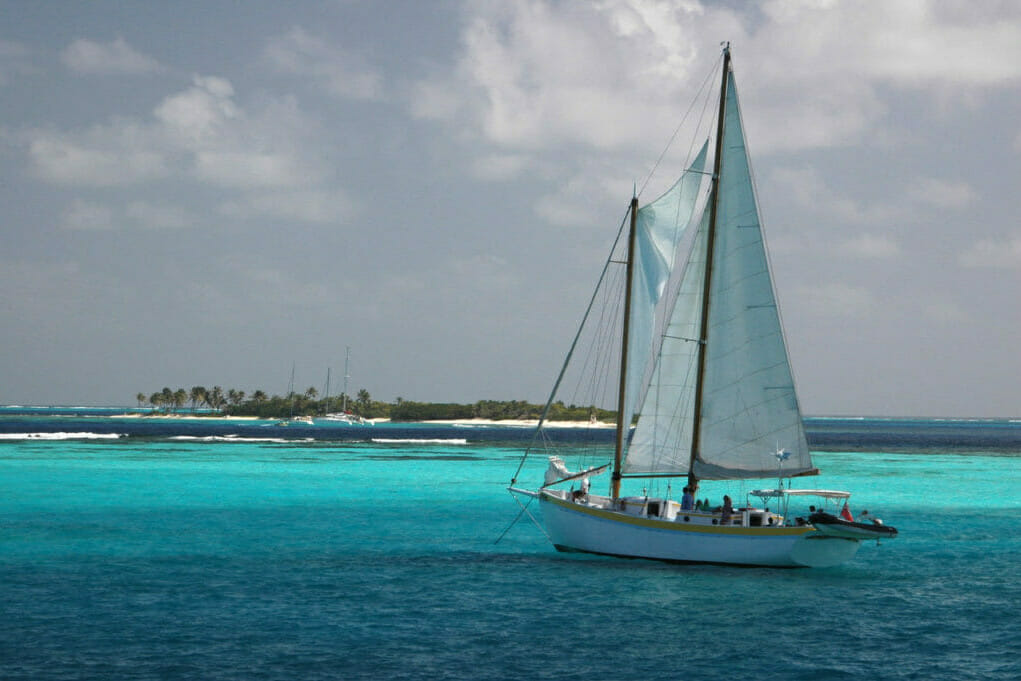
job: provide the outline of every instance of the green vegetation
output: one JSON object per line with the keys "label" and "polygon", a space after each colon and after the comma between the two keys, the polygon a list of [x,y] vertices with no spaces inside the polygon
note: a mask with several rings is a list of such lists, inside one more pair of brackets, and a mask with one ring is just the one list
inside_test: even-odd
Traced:
{"label": "green vegetation", "polygon": [[[140,407],[147,403],[160,413],[179,413],[188,403],[192,412],[199,409],[210,410],[216,415],[251,416],[268,419],[287,418],[293,416],[316,416],[341,410],[345,395],[333,396],[328,399],[318,399],[318,391],[312,386],[304,392],[269,396],[263,390],[257,390],[248,395],[243,391],[215,386],[211,389],[196,385],[189,392],[182,389],[174,391],[167,387],[146,397],[142,392],[135,396]],[[472,404],[415,402],[398,397],[394,403],[373,400],[367,390],[359,389],[356,398],[346,397],[347,411],[364,418],[388,418],[394,421],[463,420],[475,418],[495,420],[539,419],[544,406],[515,400],[509,401],[482,400]],[[562,401],[552,404],[547,418],[552,421],[615,421],[615,412],[588,406],[564,405]]]}

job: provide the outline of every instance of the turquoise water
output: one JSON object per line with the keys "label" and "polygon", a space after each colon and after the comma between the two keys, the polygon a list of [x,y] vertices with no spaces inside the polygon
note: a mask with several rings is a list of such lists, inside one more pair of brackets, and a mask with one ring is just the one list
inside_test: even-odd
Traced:
{"label": "turquoise water", "polygon": [[[377,428],[371,435],[292,441],[198,440],[148,434],[106,439],[0,439],[0,679],[577,679],[661,678],[724,679],[1021,679],[1021,591],[1016,574],[1021,561],[1021,441],[994,450],[906,448],[890,433],[891,451],[818,451],[813,460],[825,472],[813,485],[854,491],[853,506],[881,516],[902,531],[896,541],[864,545],[854,561],[836,569],[787,571],[670,565],[558,554],[526,519],[493,544],[519,510],[504,489],[520,455],[519,434],[510,430],[476,436],[461,430],[433,430],[428,438],[407,437],[409,430]],[[58,432],[26,417],[3,432]],[[536,460],[519,479],[537,480],[545,464]]]}

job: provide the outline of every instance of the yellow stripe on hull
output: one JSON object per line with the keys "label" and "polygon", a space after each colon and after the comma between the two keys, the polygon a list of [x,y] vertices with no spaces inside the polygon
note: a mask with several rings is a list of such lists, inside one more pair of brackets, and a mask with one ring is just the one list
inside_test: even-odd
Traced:
{"label": "yellow stripe on hull", "polygon": [[859,542],[822,536],[811,527],[793,527],[771,526],[755,527],[708,525],[640,517],[565,501],[547,493],[539,493],[544,522],[551,540],[558,549],[622,557],[641,558],[677,562],[776,567],[826,567],[846,562],[857,552]]}

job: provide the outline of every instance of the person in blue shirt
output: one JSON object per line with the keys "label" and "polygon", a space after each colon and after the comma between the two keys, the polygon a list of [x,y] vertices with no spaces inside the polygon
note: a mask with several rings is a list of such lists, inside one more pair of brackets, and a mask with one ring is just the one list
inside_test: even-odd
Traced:
{"label": "person in blue shirt", "polygon": [[694,509],[694,500],[692,492],[690,488],[686,486],[683,491],[681,502],[681,510],[689,511]]}

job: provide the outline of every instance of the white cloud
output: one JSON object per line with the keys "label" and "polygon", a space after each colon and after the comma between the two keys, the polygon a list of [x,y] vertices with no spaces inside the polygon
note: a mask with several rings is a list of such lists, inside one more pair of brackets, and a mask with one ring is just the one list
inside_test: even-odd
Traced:
{"label": "white cloud", "polygon": [[[674,97],[689,78],[695,58],[691,40],[680,40],[691,8],[669,8],[663,3],[584,5],[551,5],[537,1],[512,5],[475,5],[462,38],[466,47],[455,72],[465,94],[472,97],[469,109],[486,138],[500,145],[537,148],[552,144],[580,144],[606,150],[643,139],[651,122],[654,130],[666,130],[676,118]],[[450,88],[434,87],[426,92],[447,92]]]}
{"label": "white cloud", "polygon": [[33,174],[38,178],[57,184],[103,187],[126,185],[165,177],[169,173],[167,151],[152,143],[151,132],[130,121],[118,121],[106,126],[99,126],[81,133],[65,133],[38,131],[29,134],[28,152]]}
{"label": "white cloud", "polygon": [[[757,121],[750,125],[757,150],[812,148],[852,144],[882,128],[877,125],[896,103],[889,97],[921,93],[942,113],[973,108],[984,90],[1021,80],[1021,27],[1017,8],[1005,3],[983,6],[987,11],[979,11],[975,5],[904,0],[894,0],[880,4],[841,2],[783,2],[775,0],[762,5],[765,22],[745,44],[738,44],[741,73],[753,73],[751,98],[755,103]],[[801,39],[789,39],[795,32]]]}
{"label": "white cloud", "polygon": [[356,211],[355,203],[339,190],[302,190],[290,192],[254,193],[246,195],[240,200],[226,202],[220,206],[220,213],[228,217],[244,219],[267,217],[298,220],[303,222],[325,224],[348,222]]}
{"label": "white cloud", "polygon": [[192,88],[168,97],[155,109],[154,116],[168,134],[172,135],[178,143],[187,148],[200,148],[215,141],[229,132],[227,126],[233,124],[242,114],[232,99],[234,92],[229,81],[216,77],[194,76]]}
{"label": "white cloud", "polygon": [[[24,134],[32,173],[39,179],[55,184],[88,188],[103,188],[171,181],[202,186],[203,190],[223,193],[219,203],[234,207],[220,213],[237,217],[271,214],[309,222],[342,221],[352,210],[349,199],[329,182],[329,167],[316,137],[318,125],[299,109],[294,98],[264,98],[258,107],[246,108],[236,102],[234,88],[227,79],[209,76],[195,76],[190,87],[162,99],[149,118],[118,118],[82,131],[31,130]],[[113,213],[123,218],[122,224],[144,228],[187,226],[194,217],[163,205],[137,202],[119,207]],[[70,227],[102,223],[97,219],[88,219],[83,210],[72,210],[64,223]],[[248,195],[249,190],[259,190],[259,195]]]}
{"label": "white cloud", "polygon": [[888,235],[866,234],[861,234],[843,243],[840,250],[851,255],[871,259],[883,259],[895,257],[901,252],[898,242],[892,237]]}
{"label": "white cloud", "polygon": [[363,59],[305,31],[299,27],[294,27],[285,34],[272,40],[264,52],[264,57],[274,71],[281,74],[302,76],[311,79],[332,96],[345,99],[366,100],[377,100],[383,97],[383,80],[381,74]]}
{"label": "white cloud", "polygon": [[975,245],[960,256],[960,263],[966,267],[981,268],[999,268],[1006,269],[1021,268],[1021,233],[1015,233],[1002,239],[985,239],[978,241]]}
{"label": "white cloud", "polygon": [[475,177],[488,180],[505,180],[519,175],[528,163],[528,156],[521,154],[493,154],[475,159],[472,170]]}
{"label": "white cloud", "polygon": [[932,178],[920,178],[909,191],[909,196],[917,202],[943,209],[951,209],[964,208],[970,204],[977,198],[977,194],[973,188],[965,182],[959,182],[949,181]]}
{"label": "white cloud", "polygon": [[223,187],[242,188],[265,187],[289,187],[301,184],[305,181],[301,160],[292,156],[285,151],[266,152],[244,149],[228,149],[224,150],[204,150],[196,153],[194,159],[194,172],[198,179],[212,182]]}
{"label": "white cloud", "polygon": [[[621,183],[615,169],[604,166],[595,166],[582,169],[572,176],[553,186],[548,194],[537,201],[534,210],[541,217],[556,225],[581,227],[606,224],[607,216],[606,211],[620,211],[619,215],[623,216],[629,204],[632,186]],[[592,200],[594,196],[615,197],[606,203]]]}
{"label": "white cloud", "polygon": [[837,193],[828,186],[824,178],[816,168],[808,166],[795,168],[789,167],[779,167],[771,173],[771,177],[781,195],[798,206],[813,212],[825,214],[833,219],[852,224],[872,224],[888,222],[896,217],[898,209],[874,201],[864,204]]}
{"label": "white cloud", "polygon": [[256,112],[247,112],[233,101],[233,87],[223,78],[195,76],[192,87],[167,97],[155,108],[151,120],[120,119],[80,132],[33,131],[29,133],[29,155],[36,177],[59,184],[102,187],[137,183],[167,177],[199,181],[225,188],[272,187],[291,188],[321,181],[324,172],[311,138],[315,125],[301,114],[293,100],[272,101]]}
{"label": "white cloud", "polygon": [[130,74],[134,75],[152,73],[163,69],[156,60],[133,49],[123,38],[119,37],[110,43],[101,43],[85,39],[74,40],[61,54],[61,60],[68,68],[79,73],[100,75],[107,74],[121,75]]}
{"label": "white cloud", "polygon": [[197,218],[182,207],[166,203],[156,203],[144,201],[133,201],[126,206],[125,215],[141,229],[175,229],[186,228],[196,225]]}
{"label": "white cloud", "polygon": [[[1003,3],[987,12],[977,11],[976,5],[904,0],[891,0],[878,7],[865,3],[772,0],[763,4],[765,23],[755,34],[756,48],[773,48],[768,64],[772,77],[801,79],[807,74],[820,74],[816,80],[822,88],[827,86],[826,75],[841,75],[852,79],[881,80],[907,86],[927,84],[958,85],[982,85],[1007,82],[1021,77],[1021,29],[1017,8]],[[791,30],[795,27],[802,40],[790,40]]]}
{"label": "white cloud", "polygon": [[[890,88],[925,92],[944,108],[975,107],[974,90],[1021,80],[1021,25],[1010,5],[974,12],[942,3],[895,0],[881,4],[774,0],[751,8],[691,0],[681,3],[652,0],[607,0],[597,3],[557,3],[533,0],[519,3],[473,3],[466,6],[462,34],[463,49],[455,69],[437,73],[413,87],[412,115],[448,122],[453,130],[472,130],[471,144],[484,140],[501,148],[555,149],[570,146],[602,151],[637,146],[641,152],[657,152],[719,55],[705,36],[720,36],[733,41],[737,77],[746,103],[756,113],[748,122],[754,152],[819,148],[856,143],[893,108],[886,98]],[[944,94],[949,87],[958,95],[948,99]]]}
{"label": "white cloud", "polygon": [[61,223],[65,229],[79,231],[109,231],[121,229],[133,229],[148,230],[188,228],[198,223],[197,218],[182,207],[164,202],[132,201],[122,206],[77,199],[63,213]]}
{"label": "white cloud", "polygon": [[793,294],[797,301],[794,305],[803,311],[807,318],[866,318],[875,307],[876,302],[874,297],[867,289],[839,283],[831,283],[812,286],[803,286],[796,289]]}
{"label": "white cloud", "polygon": [[115,228],[113,221],[113,211],[107,206],[102,204],[80,200],[75,200],[69,208],[65,210],[61,220],[64,228],[72,230],[89,231],[107,231]]}
{"label": "white cloud", "polygon": [[464,94],[454,81],[447,79],[446,75],[430,80],[422,81],[414,84],[411,88],[409,107],[413,117],[442,121],[447,120],[454,120],[459,116],[466,99]]}
{"label": "white cloud", "polygon": [[960,324],[967,323],[972,321],[971,317],[966,310],[956,303],[951,301],[935,301],[926,305],[924,309],[924,313],[927,318],[935,322],[943,324]]}

